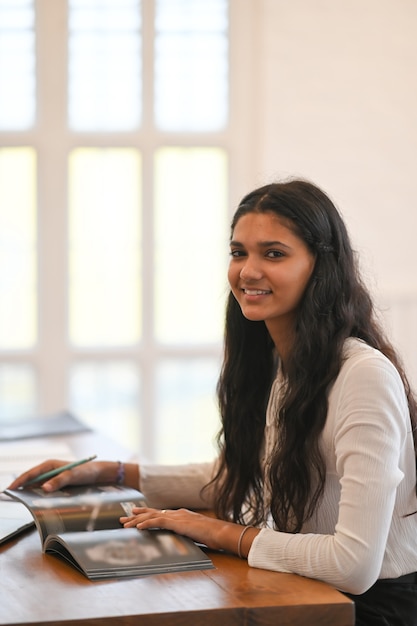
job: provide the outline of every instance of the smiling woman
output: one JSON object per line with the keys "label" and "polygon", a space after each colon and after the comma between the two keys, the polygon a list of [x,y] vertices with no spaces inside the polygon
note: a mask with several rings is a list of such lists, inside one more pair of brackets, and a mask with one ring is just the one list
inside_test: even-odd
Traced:
{"label": "smiling woman", "polygon": [[[417,499],[416,490],[417,406],[398,356],[377,323],[369,294],[361,279],[345,225],[331,198],[309,182],[297,180],[269,185],[246,195],[237,210],[232,224],[229,298],[226,313],[225,353],[217,389],[222,422],[219,438],[219,457],[215,462],[173,465],[126,464],[124,475],[127,485],[139,487],[150,506],[135,508],[120,520],[125,528],[149,529],[159,527],[183,534],[211,548],[232,551],[255,567],[288,572],[322,580],[350,595],[356,602],[356,626],[387,623],[397,626],[417,626]],[[119,463],[102,461],[81,465],[77,473],[65,472],[43,484],[47,492],[69,483],[96,481],[119,477]],[[11,487],[15,488],[60,463],[52,460],[22,475]],[[217,518],[195,513],[200,508],[214,508]]]}
{"label": "smiling woman", "polygon": [[[288,222],[269,212],[261,213],[254,212],[242,216],[234,226],[231,244],[231,259],[229,267],[228,276],[232,291],[241,308],[243,315],[251,321],[263,320],[276,346],[281,345],[282,340],[288,338],[297,308],[313,271],[315,262],[315,254],[288,224]],[[278,352],[283,356],[282,347]]]}

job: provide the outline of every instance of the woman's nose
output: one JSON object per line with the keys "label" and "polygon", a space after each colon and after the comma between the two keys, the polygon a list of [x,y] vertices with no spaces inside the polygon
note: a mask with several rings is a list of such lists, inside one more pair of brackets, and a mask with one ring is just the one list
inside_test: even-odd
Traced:
{"label": "woman's nose", "polygon": [[240,278],[243,280],[259,280],[262,276],[262,272],[260,268],[254,261],[247,258],[245,263],[242,268],[240,272]]}

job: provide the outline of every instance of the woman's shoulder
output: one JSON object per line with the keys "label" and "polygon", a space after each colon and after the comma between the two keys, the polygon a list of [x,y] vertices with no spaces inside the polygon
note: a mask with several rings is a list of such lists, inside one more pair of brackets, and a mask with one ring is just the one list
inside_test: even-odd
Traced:
{"label": "woman's shoulder", "polygon": [[389,358],[380,351],[359,338],[351,337],[345,341],[343,352],[343,359],[338,378],[344,378],[347,376],[363,377],[367,378],[372,371],[380,378],[382,375],[385,380],[388,378],[402,387],[403,385],[399,372]]}
{"label": "woman's shoulder", "polygon": [[390,360],[380,351],[378,349],[374,348],[364,341],[356,337],[350,337],[345,340],[343,348],[343,361],[344,363],[371,359],[385,364],[389,366],[394,367]]}
{"label": "woman's shoulder", "polygon": [[382,428],[393,437],[400,432],[403,440],[409,428],[409,410],[405,387],[400,375],[393,363],[383,353],[357,338],[351,338],[346,341],[344,348],[344,358],[340,371],[329,391],[328,429],[343,422],[362,426],[366,424]]}

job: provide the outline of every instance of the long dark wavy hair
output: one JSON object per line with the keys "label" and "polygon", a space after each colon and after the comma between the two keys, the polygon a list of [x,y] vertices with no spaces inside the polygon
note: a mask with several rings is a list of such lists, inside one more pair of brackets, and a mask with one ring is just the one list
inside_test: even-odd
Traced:
{"label": "long dark wavy hair", "polygon": [[[249,213],[270,213],[284,219],[287,226],[304,241],[316,258],[314,269],[296,313],[295,333],[289,357],[285,364],[286,386],[276,423],[278,428],[278,441],[270,462],[268,479],[271,493],[270,511],[277,528],[291,532],[299,532],[305,521],[311,517],[322,495],[325,481],[325,464],[320,449],[319,441],[327,416],[327,390],[338,374],[342,364],[344,343],[347,337],[357,337],[386,355],[397,369],[403,381],[407,395],[416,450],[417,407],[400,360],[377,320],[371,297],[360,276],[345,224],[330,198],[316,186],[304,180],[294,180],[287,182],[270,184],[255,190],[244,197],[235,213],[231,226],[232,233],[239,219]],[[234,295],[230,293],[226,310],[224,360],[217,388],[222,424],[218,439],[220,454],[218,471],[213,481],[216,495],[216,513],[220,517],[242,523],[261,524],[266,516],[263,489],[264,478],[261,463],[267,403],[279,361],[271,338],[263,321],[250,321],[244,317]]]}

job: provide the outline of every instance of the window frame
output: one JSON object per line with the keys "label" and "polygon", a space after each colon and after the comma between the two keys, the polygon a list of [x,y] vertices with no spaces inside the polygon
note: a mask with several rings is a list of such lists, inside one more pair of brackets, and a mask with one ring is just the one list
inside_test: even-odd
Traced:
{"label": "window frame", "polygon": [[[166,133],[154,131],[152,122],[153,48],[154,0],[143,0],[143,111],[142,126],[139,131],[116,133],[78,133],[68,129],[66,105],[67,47],[67,0],[35,0],[37,109],[35,126],[28,131],[10,132],[0,131],[0,146],[33,146],[38,154],[38,305],[39,341],[32,351],[0,351],[0,363],[30,364],[36,372],[38,394],[36,412],[41,416],[69,407],[68,371],[74,362],[93,359],[97,361],[120,358],[131,360],[142,373],[142,431],[140,452],[152,460],[154,452],[154,423],[155,403],[153,395],[156,366],[160,359],[170,357],[185,359],[199,356],[220,359],[222,345],[160,346],[153,338],[153,317],[152,304],[143,309],[143,338],[140,346],[112,349],[82,349],[71,346],[68,339],[67,296],[68,269],[67,174],[69,153],[76,147],[132,147],[141,149],[143,157],[143,206],[153,206],[153,154],[159,146],[220,146],[227,152],[229,161],[229,183],[228,204],[232,211],[240,196],[247,191],[256,171],[257,145],[253,120],[255,111],[257,66],[256,41],[257,0],[229,0],[230,45],[229,126],[221,133]],[[153,224],[151,211],[143,211],[143,289],[150,304],[153,300],[153,278],[152,255]]]}

